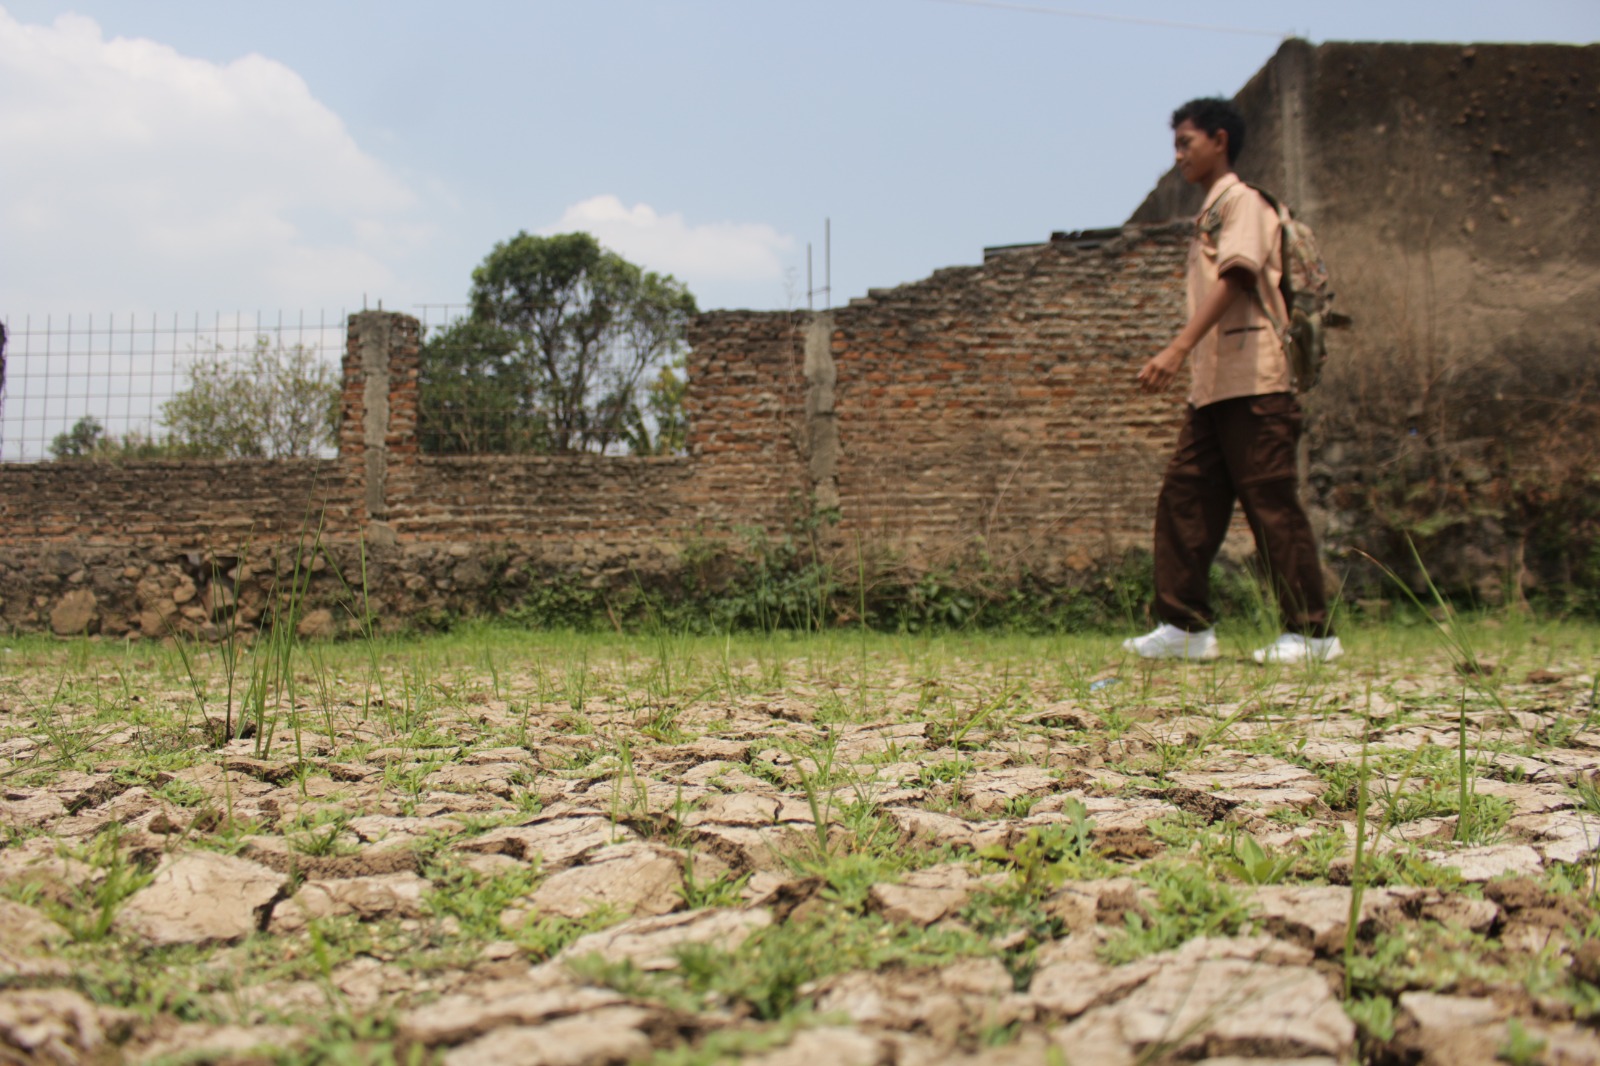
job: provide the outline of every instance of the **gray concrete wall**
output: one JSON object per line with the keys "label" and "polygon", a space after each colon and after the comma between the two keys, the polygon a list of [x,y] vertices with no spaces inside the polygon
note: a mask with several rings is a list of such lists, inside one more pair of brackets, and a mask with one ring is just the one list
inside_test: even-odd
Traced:
{"label": "gray concrete wall", "polygon": [[[1492,599],[1507,595],[1504,578],[1534,580],[1523,561],[1534,536],[1575,545],[1588,536],[1583,501],[1600,491],[1593,479],[1600,457],[1600,202],[1600,46],[1327,43],[1290,42],[1235,96],[1249,127],[1237,168],[1244,178],[1281,193],[1318,232],[1342,310],[1355,317],[1354,329],[1332,335],[1325,382],[1312,396],[1312,488],[1333,547],[1359,547],[1393,559],[1409,559],[1408,535],[1427,544],[1430,566]],[[1167,174],[1130,217],[1144,224],[1194,215],[1200,196],[1174,172]]]}

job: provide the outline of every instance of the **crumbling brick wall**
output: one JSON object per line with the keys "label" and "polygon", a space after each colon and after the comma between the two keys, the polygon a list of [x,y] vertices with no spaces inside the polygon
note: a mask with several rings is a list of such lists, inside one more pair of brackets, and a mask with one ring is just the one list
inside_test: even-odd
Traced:
{"label": "crumbling brick wall", "polygon": [[838,382],[839,497],[847,529],[888,545],[919,566],[967,564],[980,557],[1001,573],[1024,569],[1053,580],[1091,567],[1148,541],[1155,491],[1180,410],[1180,390],[1152,398],[1137,390],[1133,375],[1183,324],[1182,277],[1186,227],[1161,227],[1101,240],[1067,239],[996,254],[980,267],[941,271],[925,281],[872,296],[836,313],[832,345]]}
{"label": "crumbling brick wall", "polygon": [[[746,519],[772,526],[784,516],[770,509],[786,490],[833,519],[823,536],[846,559],[860,550],[916,570],[972,567],[1062,581],[1148,543],[1155,491],[1181,412],[1181,389],[1151,398],[1135,388],[1136,370],[1182,326],[1182,275],[1188,227],[1165,225],[1090,235],[1061,235],[1046,244],[996,252],[981,266],[953,268],[819,315],[727,313],[701,317],[691,340],[692,451],[703,494],[734,514],[747,498]],[[753,469],[743,457],[760,454],[764,461]]]}
{"label": "crumbling brick wall", "polygon": [[809,509],[810,482],[804,471],[805,402],[809,386],[804,371],[804,348],[810,315],[787,312],[716,311],[700,315],[690,329],[685,409],[689,425],[687,450],[693,465],[692,485],[686,489],[707,529],[757,528],[775,536]]}
{"label": "crumbling brick wall", "polygon": [[[801,528],[843,558],[864,550],[912,568],[981,567],[1053,577],[1083,572],[1147,538],[1156,477],[1178,415],[1178,394],[1145,398],[1133,386],[1133,373],[1181,321],[1182,228],[1154,227],[1017,249],[822,314],[717,312],[699,316],[690,336],[687,456],[659,458],[604,456],[437,457],[420,455],[416,442],[418,323],[407,316],[372,311],[351,317],[337,461],[69,463],[0,467],[0,612],[9,628],[159,634],[173,628],[204,633],[247,609],[255,623],[288,593],[282,572],[261,560],[319,560],[300,612],[342,608],[347,624],[377,603],[388,622],[496,608],[536,575],[564,572],[596,585],[671,573],[690,543],[743,544],[752,533],[779,539]],[[350,603],[362,572],[366,608]],[[321,544],[302,559],[307,534]]]}
{"label": "crumbling brick wall", "polygon": [[338,461],[311,459],[275,460],[254,459],[230,461],[149,460],[134,462],[61,462],[0,465],[0,545],[14,547],[29,543],[60,542],[81,545],[243,543],[293,538],[305,524],[353,535],[358,528],[358,498],[348,468]]}

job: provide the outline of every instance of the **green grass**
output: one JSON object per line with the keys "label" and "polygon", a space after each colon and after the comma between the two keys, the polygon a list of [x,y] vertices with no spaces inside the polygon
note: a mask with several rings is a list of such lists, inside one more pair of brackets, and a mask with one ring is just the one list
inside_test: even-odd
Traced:
{"label": "green grass", "polygon": [[[698,876],[688,858],[717,859],[696,821],[733,780],[785,797],[783,834],[764,870],[807,887],[783,919],[738,946],[689,947],[667,973],[588,961],[577,967],[584,978],[689,1014],[717,1011],[718,1027],[659,1047],[656,1063],[713,1063],[776,1045],[814,1017],[817,982],[863,969],[917,979],[963,958],[997,959],[1024,993],[1043,957],[1071,938],[1057,897],[1068,885],[1131,877],[1144,900],[1086,952],[1114,966],[1175,949],[1198,936],[1241,936],[1260,927],[1251,894],[1266,886],[1355,885],[1400,886],[1476,896],[1446,864],[1451,848],[1519,841],[1512,803],[1484,789],[1486,779],[1518,779],[1496,761],[1538,756],[1593,731],[1600,628],[1510,615],[1453,615],[1445,628],[1420,616],[1385,626],[1346,625],[1347,659],[1329,670],[1259,669],[1246,658],[1271,624],[1256,616],[1223,628],[1224,660],[1212,666],[1132,662],[1109,633],[1012,634],[969,630],[694,633],[662,625],[638,636],[468,625],[428,638],[367,633],[355,641],[308,646],[284,637],[198,645],[6,637],[0,657],[0,784],[23,793],[91,773],[113,796],[143,789],[181,831],[137,834],[115,820],[57,842],[62,854],[90,870],[79,885],[8,881],[0,893],[41,910],[67,929],[73,986],[144,1018],[253,1025],[252,997],[300,982],[324,991],[320,1007],[282,1013],[309,1034],[282,1062],[403,1062],[397,1027],[410,999],[356,1008],[336,988],[347,968],[373,959],[417,977],[471,973],[491,948],[513,968],[551,959],[581,936],[628,918],[604,907],[579,920],[535,911],[512,929],[501,922],[555,873],[536,861],[484,863],[457,846],[567,803],[686,857],[676,904],[687,910],[740,907],[763,875],[742,865]],[[152,951],[121,933],[115,917],[168,853],[197,846],[248,856],[264,836],[310,871],[367,853],[355,831],[368,816],[421,819],[430,829],[408,843],[429,886],[420,918],[329,918],[292,937],[257,933],[236,944]],[[1358,928],[1325,964],[1347,982],[1344,1003],[1370,1051],[1393,1037],[1398,995],[1413,989],[1515,988],[1565,1004],[1580,1018],[1600,1012],[1600,991],[1579,977],[1567,955],[1539,956],[1418,919],[1376,931]],[[1308,769],[1324,789],[1315,803],[1264,811],[1171,807],[1127,832],[1148,847],[1130,849],[1089,812],[1093,801],[1175,796],[1185,779],[1251,761]],[[940,862],[990,879],[933,926],[891,922],[875,909],[873,890]],[[906,807],[955,818],[998,841],[979,847],[910,837],[898,820]],[[988,775],[1043,771],[1056,783],[978,810],[974,790]],[[1595,900],[1600,870],[1587,861],[1548,869],[1545,884],[1583,908]],[[437,778],[512,759],[498,794]],[[745,745],[749,755],[697,779],[696,744]],[[1022,1038],[1028,1026],[997,1025],[962,1034],[962,1050]],[[1560,793],[1578,810],[1600,816],[1594,783],[1579,774]],[[51,826],[7,825],[0,848],[37,848]],[[1532,1027],[1500,1049],[1508,1061],[1538,1055]],[[218,773],[240,755],[266,762],[265,776]],[[1398,843],[1401,832],[1436,821],[1441,831],[1419,846]],[[1565,936],[1575,945],[1600,933],[1577,917]],[[65,817],[89,817],[107,797],[89,796]],[[1523,683],[1533,669],[1561,675],[1553,686]]]}

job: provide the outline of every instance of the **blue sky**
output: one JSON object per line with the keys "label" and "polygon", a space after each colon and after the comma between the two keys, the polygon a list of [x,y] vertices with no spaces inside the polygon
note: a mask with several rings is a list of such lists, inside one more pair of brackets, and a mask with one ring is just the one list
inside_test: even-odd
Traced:
{"label": "blue sky", "polygon": [[[1317,40],[1543,40],[1587,43],[1600,38],[1597,0],[1314,2],[1243,0],[1207,8],[1174,0],[521,0],[254,3],[0,0],[0,316],[252,310],[298,312],[462,301],[473,265],[511,234],[588,228],[631,259],[687,280],[703,308],[805,306],[805,244],[815,243],[819,286],[824,218],[832,218],[834,302],[980,258],[983,246],[1044,239],[1051,231],[1120,223],[1170,162],[1166,114],[1186,97],[1236,91],[1291,32]],[[1213,32],[1158,23],[1213,21],[1257,33]],[[1142,18],[1141,24],[1075,17],[1072,12]]]}

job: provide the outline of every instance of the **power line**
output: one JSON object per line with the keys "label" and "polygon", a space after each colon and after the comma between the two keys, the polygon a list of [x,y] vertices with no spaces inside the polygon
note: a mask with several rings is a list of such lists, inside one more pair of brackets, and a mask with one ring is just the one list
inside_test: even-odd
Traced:
{"label": "power line", "polygon": [[1133,16],[1080,11],[1000,0],[927,0],[936,3],[1057,16],[1062,17],[1156,27],[1283,39],[1292,35],[1271,30],[1204,24]]}

